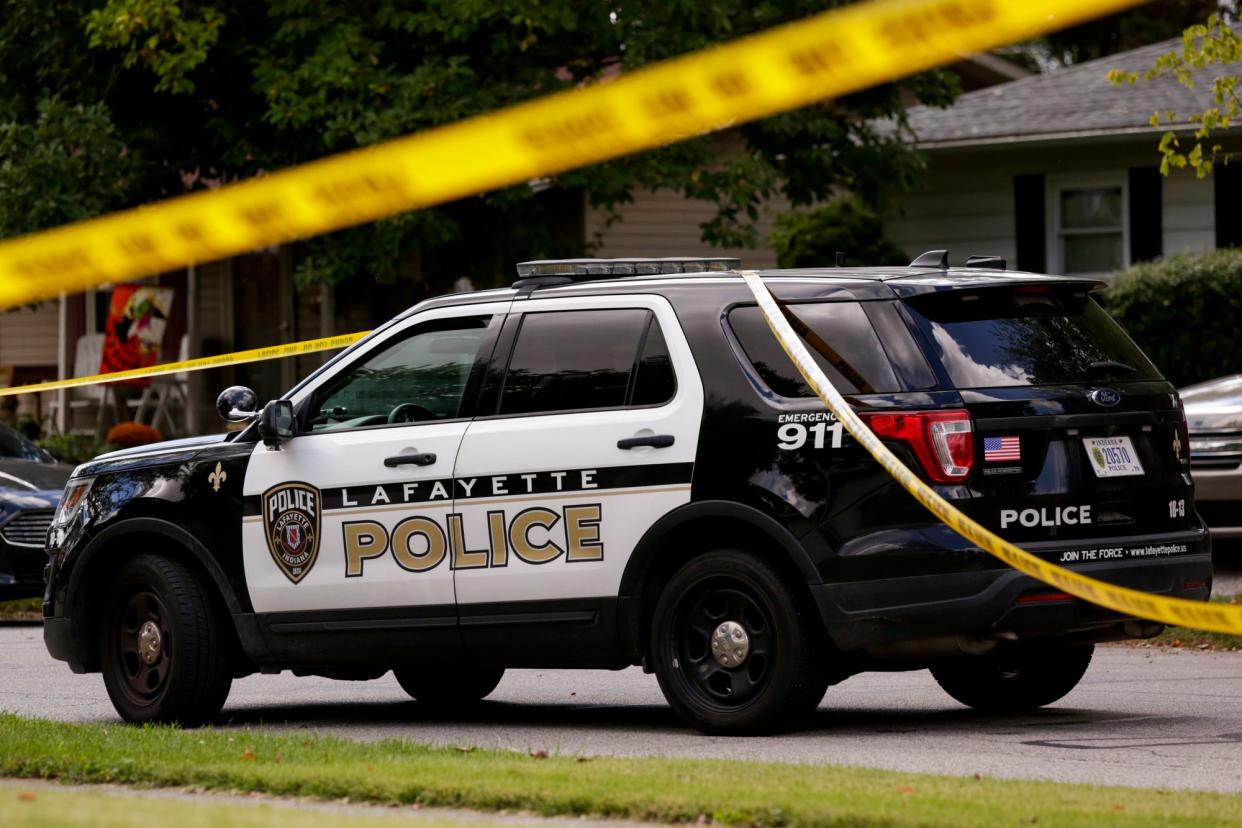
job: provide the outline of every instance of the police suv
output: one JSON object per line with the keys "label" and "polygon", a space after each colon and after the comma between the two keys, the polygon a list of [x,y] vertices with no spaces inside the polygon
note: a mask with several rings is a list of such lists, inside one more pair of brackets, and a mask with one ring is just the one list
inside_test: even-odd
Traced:
{"label": "police suv", "polygon": [[[219,403],[223,417],[250,425],[230,435],[178,441],[105,455],[76,469],[50,530],[45,642],[75,672],[100,671],[117,712],[128,721],[208,722],[221,710],[234,678],[258,671],[364,680],[393,672],[404,689],[426,705],[459,705],[491,694],[508,667],[644,668],[655,673],[670,704],[690,725],[714,733],[756,733],[789,725],[815,708],[829,685],[865,670],[929,669],[951,697],[973,707],[1009,712],[1050,704],[1071,690],[1087,670],[1096,641],[1156,636],[1161,626],[1095,607],[1011,570],[935,520],[853,441],[803,382],[769,330],[731,259],[529,261],[512,287],[427,300],[384,325],[259,411],[248,388],[227,389]],[[878,436],[957,508],[1043,558],[1105,580],[1157,594],[1206,599],[1212,578],[1208,536],[1194,509],[1184,417],[1175,390],[1092,298],[1095,281],[1007,271],[1003,260],[973,257],[958,268],[937,250],[906,267],[775,270],[760,274],[789,313],[810,329],[823,369]]]}

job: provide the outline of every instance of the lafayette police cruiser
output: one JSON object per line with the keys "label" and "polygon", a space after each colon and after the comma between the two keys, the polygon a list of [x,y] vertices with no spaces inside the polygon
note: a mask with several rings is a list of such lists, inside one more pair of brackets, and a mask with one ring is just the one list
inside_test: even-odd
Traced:
{"label": "lafayette police cruiser", "polygon": [[[105,455],[75,470],[50,531],[45,641],[75,672],[100,671],[118,713],[128,721],[208,722],[220,711],[235,677],[283,670],[360,681],[393,672],[405,691],[429,706],[481,700],[515,667],[644,668],[655,673],[670,704],[690,724],[709,732],[754,733],[788,725],[817,706],[828,686],[864,670],[929,669],[951,696],[978,709],[1023,710],[1057,701],[1081,680],[1097,641],[1154,636],[1161,626],[1101,609],[1012,571],[935,520],[850,438],[801,380],[762,318],[732,259],[532,261],[512,288],[430,299],[390,321],[259,411],[249,389],[230,388],[219,399],[223,416],[250,425],[226,436],[178,441]],[[941,250],[897,268],[777,270],[761,274],[788,312],[803,324],[824,370],[877,435],[957,508],[1037,555],[1105,580],[1153,593],[1205,600],[1212,582],[1208,537],[1194,509],[1184,418],[1174,389],[1091,297],[1095,281],[1006,271],[1002,260],[974,258],[955,268]]]}

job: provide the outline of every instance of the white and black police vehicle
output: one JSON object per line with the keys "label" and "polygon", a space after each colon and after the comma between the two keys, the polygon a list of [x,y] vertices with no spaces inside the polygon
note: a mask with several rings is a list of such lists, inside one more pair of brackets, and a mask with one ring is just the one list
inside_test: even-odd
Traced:
{"label": "white and black police vehicle", "polygon": [[[365,681],[392,671],[404,689],[427,705],[459,705],[488,696],[509,668],[622,668],[639,664],[656,675],[669,702],[687,723],[711,733],[755,733],[790,726],[817,706],[829,685],[866,670],[929,669],[951,697],[976,708],[1020,711],[1056,702],[1084,676],[1096,642],[1156,635],[1161,626],[1092,606],[1009,569],[935,520],[850,438],[802,381],[768,328],[731,259],[529,261],[511,288],[442,297],[421,303],[367,336],[259,411],[249,389],[229,388],[219,400],[225,418],[251,421],[243,431],[107,454],[75,470],[50,529],[44,635],[49,652],[78,672],[100,671],[116,710],[128,721],[208,722],[220,712],[235,678],[262,670]],[[1175,390],[1093,298],[1094,281],[1009,271],[1000,259],[974,257],[957,268],[938,250],[902,267],[771,270],[760,275],[788,310],[819,335],[823,369],[876,433],[957,508],[1039,556],[1110,582],[1158,594],[1205,600],[1212,578],[1208,536],[1194,508],[1185,422]]]}

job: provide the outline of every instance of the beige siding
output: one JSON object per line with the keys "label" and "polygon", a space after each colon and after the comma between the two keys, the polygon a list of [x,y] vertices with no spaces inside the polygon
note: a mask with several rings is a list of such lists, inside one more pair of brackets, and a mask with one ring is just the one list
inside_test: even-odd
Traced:
{"label": "beige siding", "polygon": [[[1117,144],[1091,144],[1046,148],[1010,147],[932,152],[928,156],[928,173],[921,189],[897,198],[886,213],[886,234],[912,256],[929,249],[948,248],[955,263],[972,254],[1002,255],[1013,262],[1016,255],[1014,223],[1013,176],[1036,173],[1052,176],[1111,174],[1124,178],[1130,167],[1157,164],[1154,142]],[[1162,182],[1163,249],[1166,255],[1184,250],[1205,250],[1214,247],[1214,206],[1212,181],[1201,182],[1186,174],[1176,173]]]}
{"label": "beige siding", "polygon": [[23,366],[56,366],[58,358],[58,302],[50,301],[41,304],[35,308],[23,308],[18,310],[0,313],[0,365]]}
{"label": "beige siding", "polygon": [[742,249],[713,247],[702,241],[700,226],[715,216],[716,206],[710,202],[688,199],[671,190],[634,193],[634,203],[620,207],[621,220],[605,228],[605,214],[588,208],[586,222],[586,241],[594,244],[593,255],[601,257],[730,256],[741,258],[745,267],[771,267],[775,265],[775,255],[766,244],[774,215],[788,206],[774,202],[763,212],[757,225],[762,247],[755,249]]}
{"label": "beige siding", "polygon": [[1191,172],[1177,171],[1165,179],[1163,189],[1163,251],[1167,255],[1183,251],[1201,251],[1215,249],[1215,187],[1212,179],[1198,180]]}

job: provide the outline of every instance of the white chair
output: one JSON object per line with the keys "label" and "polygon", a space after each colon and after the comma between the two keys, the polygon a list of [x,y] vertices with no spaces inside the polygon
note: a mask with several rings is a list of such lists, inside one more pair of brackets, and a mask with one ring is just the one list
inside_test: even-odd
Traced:
{"label": "white chair", "polygon": [[[104,413],[111,400],[114,410],[114,415],[119,422],[119,417],[114,394],[109,385],[99,384],[68,389],[66,396],[68,403],[66,430],[72,433],[91,434],[89,429],[75,427],[75,412],[93,410],[95,414],[95,433],[102,434]],[[73,378],[100,374],[104,341],[104,333],[85,334],[76,342],[73,372]],[[48,410],[52,422],[56,422],[59,415],[59,398],[54,396]]]}
{"label": "white chair", "polygon": [[[136,409],[134,417],[135,422],[143,422],[148,410],[154,407],[149,425],[162,431],[166,435],[178,434],[179,430],[173,418],[173,406],[179,405],[183,415],[188,406],[188,372],[156,377],[145,389],[139,399],[127,401],[129,406]],[[180,342],[177,361],[189,360],[189,335],[182,335]],[[166,428],[161,428],[161,422],[166,423]]]}

